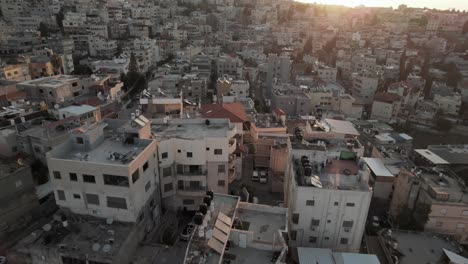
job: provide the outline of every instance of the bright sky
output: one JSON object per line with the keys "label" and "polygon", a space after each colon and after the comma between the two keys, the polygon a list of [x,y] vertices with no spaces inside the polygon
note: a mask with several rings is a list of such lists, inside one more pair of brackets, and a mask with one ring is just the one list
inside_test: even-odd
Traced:
{"label": "bright sky", "polygon": [[451,9],[453,8],[463,10],[463,9],[468,11],[468,0],[296,0],[301,2],[316,3],[324,4],[341,5],[349,6],[353,7],[361,5],[369,6],[390,7],[388,6],[397,7],[401,4],[405,4],[411,7],[424,7],[442,9]]}

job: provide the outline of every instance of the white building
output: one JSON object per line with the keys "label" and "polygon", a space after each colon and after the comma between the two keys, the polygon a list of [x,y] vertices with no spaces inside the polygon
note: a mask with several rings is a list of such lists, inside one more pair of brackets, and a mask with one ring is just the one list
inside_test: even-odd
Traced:
{"label": "white building", "polygon": [[153,131],[158,142],[159,169],[163,202],[166,208],[174,211],[179,209],[196,210],[204,197],[207,190],[227,194],[228,190],[228,182],[236,177],[236,158],[232,156],[237,147],[237,141],[234,137],[236,133],[236,126],[227,119],[175,119],[153,125]]}
{"label": "white building", "polygon": [[115,58],[111,60],[100,60],[92,62],[91,65],[93,72],[97,72],[114,73],[118,75],[122,73],[126,73],[128,72],[129,60],[128,58]]}
{"label": "white building", "polygon": [[378,88],[379,80],[377,74],[370,72],[365,71],[353,75],[353,80],[352,95],[358,100],[364,103],[371,103],[373,99],[374,95]]}
{"label": "white building", "polygon": [[401,103],[401,98],[398,94],[388,93],[379,93],[375,95],[372,105],[371,115],[371,119],[374,119],[385,122],[393,123],[397,121],[397,118],[400,111]]}
{"label": "white building", "polygon": [[227,75],[227,76],[238,79],[242,78],[243,63],[241,59],[237,57],[233,57],[228,55],[222,55],[216,59],[216,67],[218,74],[219,77]]}
{"label": "white building", "polygon": [[115,40],[109,40],[101,36],[97,35],[95,36],[89,36],[89,55],[92,56],[98,56],[107,58],[111,58],[116,54],[117,50],[117,41]]}
{"label": "white building", "polygon": [[433,102],[437,104],[438,108],[442,110],[444,114],[454,115],[458,115],[460,111],[462,102],[462,98],[460,94],[456,93],[452,93],[454,94],[447,95],[443,95],[435,94],[434,97]]}
{"label": "white building", "polygon": [[309,141],[306,143],[292,143],[292,150],[285,180],[285,203],[289,209],[289,236],[290,246],[296,247],[301,246],[327,248],[339,251],[350,252],[359,252],[364,231],[368,211],[372,195],[372,191],[368,183],[368,174],[363,173],[361,169],[361,162],[356,162],[363,154],[363,148],[357,140],[359,134],[349,122],[326,119],[324,123],[317,123],[329,132],[317,131],[303,135]]}
{"label": "white building", "polygon": [[57,204],[61,207],[69,209],[74,213],[88,215],[103,218],[111,218],[124,222],[140,222],[144,219],[159,217],[158,173],[157,169],[158,161],[156,153],[157,143],[151,139],[151,123],[145,118],[141,116],[132,121],[123,123],[116,129],[110,129],[111,134],[106,131],[113,126],[114,121],[110,120],[111,124],[103,123],[96,123],[73,130],[68,141],[47,153],[47,162]]}

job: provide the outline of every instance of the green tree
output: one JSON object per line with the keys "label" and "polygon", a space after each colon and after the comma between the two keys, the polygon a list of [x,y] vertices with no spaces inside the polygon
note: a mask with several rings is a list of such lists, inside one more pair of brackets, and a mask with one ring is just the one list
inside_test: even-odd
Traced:
{"label": "green tree", "polygon": [[135,56],[133,52],[132,51],[130,58],[128,72],[126,78],[127,83],[125,84],[128,90],[129,89],[136,83],[136,82],[141,76],[141,75],[139,71],[139,67]]}
{"label": "green tree", "polygon": [[447,79],[446,83],[447,85],[452,87],[457,88],[458,84],[462,79],[463,77],[458,68],[454,63],[450,63],[448,68],[446,78]]}
{"label": "green tree", "polygon": [[57,25],[61,30],[63,33],[63,24],[64,16],[64,12],[63,8],[61,8],[58,13],[57,13],[55,17],[56,19],[56,23]]}
{"label": "green tree", "polygon": [[466,21],[464,22],[466,23],[464,23],[462,31],[464,35],[465,34],[468,33],[468,20]]}
{"label": "green tree", "polygon": [[63,72],[63,62],[62,57],[58,54],[53,54],[51,57],[50,61],[53,68],[54,74],[55,75],[64,73]]}
{"label": "green tree", "polygon": [[449,120],[444,117],[444,114],[442,110],[440,108],[436,113],[433,118],[433,124],[436,129],[441,132],[449,132],[452,128],[452,124]]}
{"label": "green tree", "polygon": [[42,22],[40,22],[38,29],[39,33],[40,31],[41,37],[49,37],[50,35],[50,30],[46,24]]}

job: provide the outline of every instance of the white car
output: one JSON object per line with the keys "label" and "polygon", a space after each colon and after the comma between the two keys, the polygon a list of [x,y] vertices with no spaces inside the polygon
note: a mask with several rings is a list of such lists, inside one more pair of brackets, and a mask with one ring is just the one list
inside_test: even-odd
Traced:
{"label": "white car", "polygon": [[267,173],[265,171],[261,171],[260,173],[260,177],[259,182],[262,183],[267,183]]}
{"label": "white car", "polygon": [[259,172],[254,170],[252,176],[252,181],[259,181]]}

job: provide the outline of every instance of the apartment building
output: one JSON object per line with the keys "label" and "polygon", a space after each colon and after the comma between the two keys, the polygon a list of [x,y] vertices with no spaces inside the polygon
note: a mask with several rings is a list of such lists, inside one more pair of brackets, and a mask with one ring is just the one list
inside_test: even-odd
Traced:
{"label": "apartment building", "polygon": [[390,123],[394,123],[397,122],[397,119],[400,112],[401,104],[401,99],[399,95],[390,93],[377,93],[374,97],[374,101],[372,102],[371,119],[374,119]]}
{"label": "apartment building", "polygon": [[282,83],[289,83],[291,72],[291,60],[289,56],[285,54],[279,56],[275,54],[269,54],[268,58],[267,71],[266,81],[267,91],[267,97],[271,97],[272,95],[273,84],[275,83],[275,80]]}
{"label": "apartment building", "polygon": [[33,80],[25,81],[17,84],[17,87],[25,92],[28,99],[32,101],[43,101],[49,105],[55,105],[53,104],[70,100],[77,96],[90,93],[90,87],[96,83],[93,82],[85,83],[79,78],[68,75],[57,75],[49,77],[45,77]]}
{"label": "apartment building", "polygon": [[430,209],[429,218],[423,227],[427,231],[454,236],[458,240],[460,244],[467,244],[467,238],[466,229],[468,225],[468,198],[464,181],[456,175],[442,169],[423,167],[416,167],[410,170],[402,169],[396,180],[392,199],[390,207],[390,214],[395,220],[405,207],[412,209],[423,204],[427,205]]}
{"label": "apartment building", "polygon": [[228,55],[221,55],[220,57],[216,58],[215,64],[216,66],[217,72],[220,77],[225,75],[234,78],[239,79],[242,77],[243,63],[241,59],[237,57]]}
{"label": "apartment building", "polygon": [[144,116],[139,116],[134,119],[116,125],[112,119],[109,123],[103,122],[86,125],[71,131],[69,140],[61,145],[56,147],[47,153],[47,162],[57,204],[62,208],[67,208],[73,213],[101,218],[111,218],[119,221],[137,223],[159,216],[159,203],[157,194],[159,190],[158,163],[158,158],[156,154],[157,142],[151,139],[151,123]]}
{"label": "apartment building", "polygon": [[50,60],[50,57],[46,56],[35,56],[31,58],[29,65],[29,72],[31,76],[31,79],[36,79],[44,77],[49,77],[54,75],[54,68]]}
{"label": "apartment building", "polygon": [[458,116],[459,113],[461,108],[462,100],[462,96],[458,93],[452,93],[443,95],[437,94],[435,94],[434,97],[433,102],[437,105],[438,109],[442,110],[444,114]]}
{"label": "apartment building", "polygon": [[363,149],[357,138],[359,134],[348,121],[327,120],[322,123],[317,123],[314,128],[322,126],[325,130],[319,129],[310,133],[295,133],[295,137],[291,141],[292,149],[289,158],[285,184],[287,191],[285,191],[285,203],[289,209],[289,231],[290,245],[326,248],[347,252],[359,252],[368,212],[372,195],[372,190],[369,185],[367,173],[363,173],[360,159],[363,154]]}
{"label": "apartment building", "polygon": [[236,126],[227,119],[175,119],[169,120],[165,119],[159,123],[154,123],[152,129],[158,143],[159,170],[161,186],[161,193],[165,207],[175,211],[185,208],[189,210],[196,210],[208,190],[226,194],[228,190],[228,183],[236,177],[236,159],[233,155],[237,148],[237,141],[235,137],[237,131]]}
{"label": "apartment building", "polygon": [[371,103],[373,101],[374,95],[378,88],[379,82],[379,78],[375,72],[365,71],[353,74],[352,90],[351,91],[352,96],[364,103],[367,104]]}
{"label": "apartment building", "polygon": [[272,108],[280,108],[289,116],[295,116],[308,115],[314,111],[315,109],[311,102],[311,97],[303,91],[300,87],[296,87],[291,85],[275,85],[271,95],[271,104]]}
{"label": "apartment building", "polygon": [[117,51],[117,41],[115,40],[109,40],[99,35],[95,35],[97,36],[90,36],[88,37],[89,53],[90,56],[96,56],[103,57],[108,59],[112,59],[115,55]]}
{"label": "apartment building", "polygon": [[7,65],[0,67],[0,79],[19,82],[28,80],[32,79],[29,73],[29,68],[28,64],[16,64],[14,65]]}

